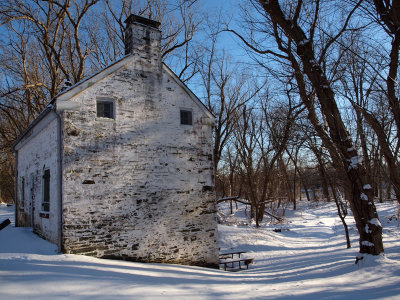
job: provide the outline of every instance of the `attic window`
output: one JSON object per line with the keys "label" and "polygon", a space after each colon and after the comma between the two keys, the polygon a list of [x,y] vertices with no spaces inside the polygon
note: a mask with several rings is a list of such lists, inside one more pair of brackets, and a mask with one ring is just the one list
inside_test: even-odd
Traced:
{"label": "attic window", "polygon": [[97,117],[114,119],[114,102],[111,100],[97,100],[96,104],[97,116]]}
{"label": "attic window", "polygon": [[180,115],[181,125],[193,125],[192,111],[188,110],[181,109],[180,111]]}

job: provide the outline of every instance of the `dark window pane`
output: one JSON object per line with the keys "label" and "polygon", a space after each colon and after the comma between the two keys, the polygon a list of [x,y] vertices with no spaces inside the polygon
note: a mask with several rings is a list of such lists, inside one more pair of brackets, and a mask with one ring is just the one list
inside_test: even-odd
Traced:
{"label": "dark window pane", "polygon": [[112,103],[104,103],[104,115],[102,116],[109,118],[113,118],[113,113],[112,109],[113,107]]}
{"label": "dark window pane", "polygon": [[26,178],[22,177],[21,184],[21,198],[20,207],[22,208],[24,207],[25,197],[25,179]]}
{"label": "dark window pane", "polygon": [[113,109],[113,102],[109,101],[98,101],[97,104],[97,117],[112,118],[112,119],[114,118]]}
{"label": "dark window pane", "polygon": [[103,103],[99,102],[97,102],[97,117],[103,117],[104,113],[104,107]]}
{"label": "dark window pane", "polygon": [[49,202],[43,202],[42,209],[42,211],[47,212],[49,212]]}
{"label": "dark window pane", "polygon": [[181,110],[180,112],[181,124],[184,125],[192,125],[192,112],[190,111],[185,110]]}
{"label": "dark window pane", "polygon": [[50,193],[50,170],[45,170],[43,176],[43,197],[42,210],[47,212],[48,210],[49,212]]}

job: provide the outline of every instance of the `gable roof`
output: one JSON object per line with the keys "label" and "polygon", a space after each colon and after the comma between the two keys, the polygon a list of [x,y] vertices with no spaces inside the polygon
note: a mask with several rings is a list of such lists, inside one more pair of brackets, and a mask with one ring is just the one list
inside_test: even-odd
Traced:
{"label": "gable roof", "polygon": [[86,78],[71,86],[57,94],[50,102],[50,104],[54,104],[56,100],[64,101],[69,99],[79,93],[83,91],[95,83],[103,79],[109,75],[122,68],[133,60],[134,56],[135,55],[129,54],[125,56]]}
{"label": "gable roof", "polygon": [[[67,102],[72,97],[83,91],[87,88],[111,74],[120,69],[124,67],[131,62],[134,61],[135,55],[133,54],[128,54],[115,62],[96,73],[79,82],[65,90],[61,92],[57,95],[51,100],[50,104],[54,104],[56,101],[56,107],[61,106]],[[172,78],[201,109],[207,116],[213,120],[216,118],[213,114],[202,102],[179,78],[165,63],[162,63],[163,70],[172,77]]]}
{"label": "gable roof", "polygon": [[197,97],[175,73],[164,63],[163,64],[163,68],[166,72],[166,73],[170,75],[174,80],[190,97],[213,121],[215,118],[214,114],[207,108],[201,100]]}
{"label": "gable roof", "polygon": [[50,104],[46,106],[46,107],[29,125],[22,134],[21,133],[13,143],[11,147],[15,152],[17,146],[30,131],[31,130],[43,119],[54,109],[54,106]]}
{"label": "gable roof", "polygon": [[[94,84],[120,69],[124,67],[135,59],[135,54],[129,54],[125,56],[86,78],[71,86],[57,94],[49,103],[44,110],[13,143],[12,147],[14,150],[16,146],[39,121],[52,110],[56,107],[57,110],[68,109],[71,103],[70,98],[71,98],[85,90]],[[215,118],[214,114],[202,103],[202,102],[186,85],[165,63],[162,63],[163,70],[172,77],[172,78],[214,123]]]}

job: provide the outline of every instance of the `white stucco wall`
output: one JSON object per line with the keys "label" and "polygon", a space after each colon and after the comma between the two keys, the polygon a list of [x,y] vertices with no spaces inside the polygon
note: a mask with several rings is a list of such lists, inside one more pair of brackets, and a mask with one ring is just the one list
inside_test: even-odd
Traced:
{"label": "white stucco wall", "polygon": [[[35,231],[53,243],[59,243],[65,252],[149,262],[165,262],[213,266],[218,267],[218,249],[212,150],[212,116],[199,101],[160,60],[160,31],[143,24],[132,24],[128,28],[128,36],[132,42],[128,47],[132,53],[116,63],[57,96],[56,107],[61,119],[61,143],[58,144],[58,121],[54,111],[41,115],[34,125],[16,145],[17,159],[17,183],[23,176],[27,191],[23,208],[16,207],[19,226],[29,226],[32,222]],[[114,100],[115,119],[96,118],[96,100]],[[50,168],[50,212],[42,213],[43,171]],[[180,125],[180,109],[190,110],[193,114],[193,125]],[[62,147],[61,156],[62,166],[59,162],[58,145]],[[59,215],[62,207],[62,221]],[[62,178],[59,187],[58,178]]]}
{"label": "white stucco wall", "polygon": [[[52,242],[58,244],[58,238],[59,206],[58,196],[59,194],[57,182],[58,171],[57,162],[57,120],[54,112],[49,112],[35,127],[26,134],[25,138],[20,141],[16,147],[17,152],[18,201],[20,200],[21,184],[21,178],[24,177],[25,201],[24,209],[21,209],[21,203],[17,205],[18,226],[33,226],[35,232]],[[45,169],[50,169],[50,210],[48,214],[42,212],[43,188],[43,173]]]}
{"label": "white stucco wall", "polygon": [[[212,129],[204,109],[181,88],[165,69],[161,73],[154,71],[158,69],[133,60],[130,64],[91,86],[70,100],[80,104],[80,111],[64,113],[64,245],[66,251],[70,253],[81,253],[103,257],[116,257],[141,261],[165,262],[204,265],[218,265],[217,225],[215,208],[212,155]],[[116,120],[96,118],[96,100],[100,97],[114,98],[116,109]],[[193,111],[193,126],[180,124],[180,107]]]}

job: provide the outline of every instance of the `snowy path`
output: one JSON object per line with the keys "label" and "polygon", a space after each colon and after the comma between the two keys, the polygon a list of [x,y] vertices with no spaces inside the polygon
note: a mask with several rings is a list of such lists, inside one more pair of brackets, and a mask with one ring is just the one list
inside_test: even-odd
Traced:
{"label": "snowy path", "polygon": [[[400,246],[398,221],[387,221],[396,212],[393,204],[383,204],[381,208],[381,220],[384,225],[386,257],[372,258],[358,265],[353,264],[357,249],[356,242],[353,238],[353,249],[346,249],[342,226],[339,219],[335,215],[335,209],[331,204],[308,210],[289,212],[288,223],[280,226],[282,232],[272,231],[278,226],[266,225],[258,229],[246,226],[235,226],[219,225],[221,249],[248,250],[247,257],[255,257],[255,264],[250,266],[249,270],[234,273],[196,267],[173,265],[135,263],[122,261],[102,260],[84,256],[56,254],[56,247],[33,234],[28,229],[9,226],[0,232],[0,299],[177,299],[376,299],[400,299]],[[12,208],[0,207],[0,221],[7,217],[13,217]]]}

